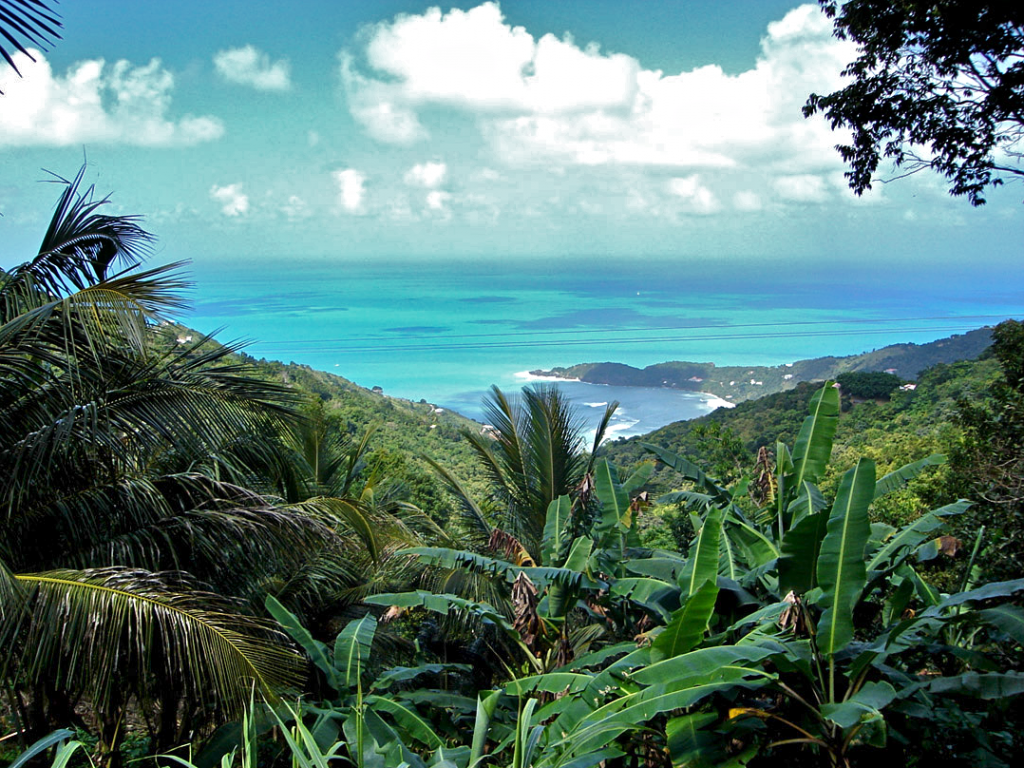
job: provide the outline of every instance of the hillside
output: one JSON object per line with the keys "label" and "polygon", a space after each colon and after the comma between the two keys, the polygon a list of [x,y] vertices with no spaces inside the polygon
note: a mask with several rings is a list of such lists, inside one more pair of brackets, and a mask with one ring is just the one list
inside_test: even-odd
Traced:
{"label": "hillside", "polygon": [[[833,452],[834,471],[846,471],[859,455],[869,455],[878,461],[881,473],[936,452],[945,452],[950,440],[958,401],[979,402],[987,398],[993,383],[1000,378],[998,362],[986,354],[978,360],[939,364],[918,373],[917,389],[893,392],[892,399],[860,402],[845,396]],[[695,460],[715,475],[728,480],[750,470],[759,447],[773,448],[777,439],[791,446],[807,413],[807,403],[819,385],[802,381],[789,390],[742,402],[732,409],[721,408],[698,419],[673,423],[646,435],[622,439],[606,444],[601,451],[616,465],[628,469],[652,457],[642,446],[643,442],[658,445]],[[670,489],[679,481],[661,469],[651,483],[656,494]]]}
{"label": "hillside", "polygon": [[[371,442],[366,464],[381,467],[388,476],[406,487],[411,501],[440,522],[446,520],[452,506],[446,490],[434,471],[421,456],[427,456],[457,475],[469,490],[482,499],[488,486],[471,449],[461,434],[464,430],[479,431],[482,425],[453,411],[442,409],[424,400],[416,402],[390,396],[364,388],[340,376],[303,365],[255,358],[240,351],[236,358],[252,367],[250,375],[264,380],[279,382],[321,399],[324,403],[330,429],[338,431],[345,437],[359,439],[371,425],[378,425]],[[202,334],[181,326],[166,326],[168,346]]]}
{"label": "hillside", "polygon": [[914,380],[922,370],[941,363],[949,363],[977,358],[989,345],[991,337],[990,329],[983,328],[924,344],[903,343],[856,355],[841,357],[832,356],[801,360],[777,366],[717,366],[713,363],[673,361],[653,365],[640,369],[616,362],[590,363],[530,372],[534,374],[580,380],[589,383],[622,386],[659,387],[706,392],[737,403],[775,393],[796,389],[800,383],[831,379],[844,372],[890,371],[905,380]]}

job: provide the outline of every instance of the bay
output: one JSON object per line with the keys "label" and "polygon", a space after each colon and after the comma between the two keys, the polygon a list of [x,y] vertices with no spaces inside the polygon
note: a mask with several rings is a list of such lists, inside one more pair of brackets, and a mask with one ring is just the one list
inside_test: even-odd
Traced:
{"label": "bay", "polygon": [[[713,264],[679,260],[607,260],[513,261],[483,256],[477,260],[432,262],[276,261],[253,265],[228,259],[195,265],[194,306],[181,321],[224,340],[248,339],[250,355],[303,364],[341,375],[365,387],[380,386],[387,395],[430,402],[481,420],[480,400],[492,384],[512,392],[531,382],[528,371],[585,362],[615,361],[639,367],[673,359],[732,365],[778,365],[809,357],[853,354],[900,342],[925,342],[1022,314],[1024,281],[1018,274],[991,276],[973,274],[967,265],[958,271],[854,274],[837,286],[834,274],[805,269],[768,269],[757,261],[728,260]],[[656,389],[608,387],[568,381],[559,385],[593,422],[611,400],[622,402],[612,433],[621,436],[643,433],[675,420],[695,417],[722,404],[707,395]]]}

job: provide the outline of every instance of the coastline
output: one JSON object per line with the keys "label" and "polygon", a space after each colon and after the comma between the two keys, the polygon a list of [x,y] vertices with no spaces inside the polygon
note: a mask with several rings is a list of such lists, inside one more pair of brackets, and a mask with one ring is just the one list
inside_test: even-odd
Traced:
{"label": "coastline", "polygon": [[[678,390],[662,387],[651,387],[635,386],[630,389],[660,391],[667,389],[673,391],[700,397],[702,402],[709,407],[709,413],[719,408],[734,408],[736,404],[713,393],[697,390]],[[613,385],[594,382],[586,382],[579,378],[573,378],[554,375],[539,375],[527,370],[514,373],[515,379],[527,382],[566,382],[586,384],[590,386],[608,387]]]}

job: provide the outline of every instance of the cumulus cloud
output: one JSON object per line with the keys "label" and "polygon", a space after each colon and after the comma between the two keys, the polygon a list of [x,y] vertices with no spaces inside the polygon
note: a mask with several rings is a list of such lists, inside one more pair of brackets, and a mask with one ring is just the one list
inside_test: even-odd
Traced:
{"label": "cumulus cloud", "polygon": [[332,175],[338,187],[338,201],[342,209],[348,213],[359,214],[366,212],[364,204],[366,193],[365,187],[366,175],[358,170],[349,168],[334,171]]}
{"label": "cumulus cloud", "polygon": [[717,198],[708,188],[701,184],[699,176],[695,174],[687,177],[672,178],[669,183],[669,191],[674,195],[684,201],[686,210],[693,213],[702,214],[709,214],[717,212],[721,206]]}
{"label": "cumulus cloud", "polygon": [[43,54],[33,50],[34,62],[23,54],[15,53],[14,60],[24,77],[20,78],[9,68],[0,69],[0,91],[4,92],[0,114],[0,145],[70,145],[84,143],[129,144],[147,146],[184,146],[217,139],[225,133],[223,124],[217,117],[186,115],[176,119],[169,116],[174,75],[162,67],[159,59],[152,59],[146,66],[136,66],[123,59],[109,66],[103,59],[81,61],[71,66],[64,75],[56,74]]}
{"label": "cumulus cloud", "polygon": [[231,217],[243,216],[249,212],[249,198],[242,190],[242,182],[223,186],[213,185],[210,190],[210,197],[222,205],[221,211],[225,215]]}
{"label": "cumulus cloud", "polygon": [[218,74],[228,82],[247,86],[264,91],[285,91],[291,88],[290,71],[290,63],[284,58],[273,63],[268,55],[251,45],[223,50],[214,55],[213,61]]}
{"label": "cumulus cloud", "polygon": [[798,175],[782,176],[774,181],[773,185],[776,192],[782,199],[795,202],[822,202],[828,195],[825,180],[820,176],[804,174]]}
{"label": "cumulus cloud", "polygon": [[340,72],[353,116],[377,140],[409,144],[430,135],[420,116],[431,106],[453,108],[473,117],[502,161],[511,164],[623,165],[653,167],[740,169],[765,165],[795,174],[836,167],[835,139],[823,120],[805,121],[799,109],[808,92],[830,90],[840,83],[840,71],[853,54],[852,46],[832,39],[832,25],[815,5],[800,6],[768,26],[755,67],[733,76],[714,64],[675,74],[643,69],[637,59],[548,34],[536,39],[524,28],[507,24],[497,3],[488,2],[467,11],[431,9],[419,15],[402,15],[367,28],[358,66],[354,53],[342,52]]}
{"label": "cumulus cloud", "polygon": [[427,162],[414,165],[404,176],[404,180],[407,185],[434,188],[440,185],[444,180],[447,174],[447,165],[442,162]]}

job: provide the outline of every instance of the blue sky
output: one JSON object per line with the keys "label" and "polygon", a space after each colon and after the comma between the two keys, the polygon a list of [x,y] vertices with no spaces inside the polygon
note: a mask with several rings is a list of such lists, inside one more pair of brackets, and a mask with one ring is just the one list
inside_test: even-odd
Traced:
{"label": "blue sky", "polygon": [[1020,183],[995,190],[980,211],[947,195],[941,179],[923,174],[877,188],[860,200],[846,190],[834,135],[821,120],[803,120],[799,111],[809,92],[834,90],[853,50],[831,38],[831,26],[815,6],[774,0],[675,2],[472,2],[437,5],[415,2],[119,2],[62,3],[65,38],[33,63],[22,60],[23,79],[0,70],[0,265],[18,263],[37,245],[56,193],[41,169],[70,176],[88,156],[90,181],[113,198],[115,211],[141,213],[160,240],[160,260],[191,258],[197,265],[300,257],[338,260],[607,256],[622,260],[671,256],[686,262],[834,265],[835,270],[896,265],[924,269],[967,264],[992,274],[1019,264],[1024,224]]}

